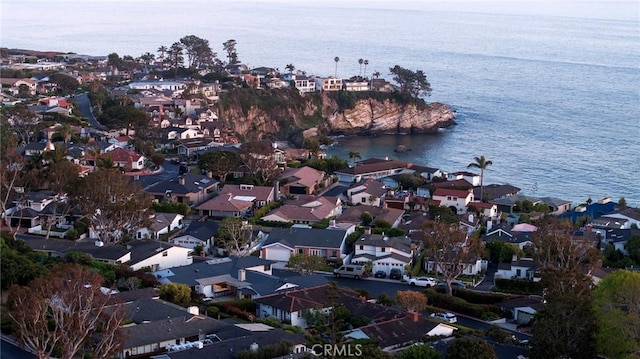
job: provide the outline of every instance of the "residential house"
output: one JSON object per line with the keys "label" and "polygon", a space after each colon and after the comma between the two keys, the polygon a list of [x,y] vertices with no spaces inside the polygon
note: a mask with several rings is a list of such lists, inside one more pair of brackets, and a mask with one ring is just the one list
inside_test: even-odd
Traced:
{"label": "residential house", "polygon": [[155,298],[141,298],[124,304],[127,316],[132,322],[123,327],[123,333],[125,340],[122,348],[117,357],[122,359],[145,354],[147,355],[167,349],[170,345],[183,344],[205,339],[208,335],[212,335],[229,325],[223,322],[204,315],[200,315],[197,307],[183,308],[174,304]]}
{"label": "residential house", "polygon": [[101,243],[88,240],[71,241],[64,239],[46,239],[43,237],[25,237],[19,236],[31,249],[37,252],[43,253],[52,258],[61,258],[70,252],[80,252],[90,255],[94,260],[115,265],[120,264],[125,264],[131,259],[131,251],[126,246],[120,245],[111,245],[105,246]]}
{"label": "residential house", "polygon": [[[277,89],[284,88],[288,86],[287,82],[280,78],[270,78],[266,80],[266,84],[267,88],[272,89]],[[313,84],[313,88],[315,91],[315,84],[311,83]]]}
{"label": "residential house", "polygon": [[532,258],[522,258],[518,259],[514,254],[514,257],[510,263],[499,263],[497,271],[495,275],[496,278],[513,279],[524,279],[528,280],[539,281],[540,277],[537,273],[537,265]]}
{"label": "residential house", "polygon": [[511,318],[518,324],[530,324],[537,312],[543,309],[545,305],[540,296],[528,296],[526,297],[519,297],[505,300],[498,304],[502,310],[511,314]]}
{"label": "residential house", "polygon": [[544,197],[539,200],[548,206],[550,210],[549,214],[554,215],[559,215],[567,212],[571,210],[572,202],[553,197]]}
{"label": "residential house", "polygon": [[158,279],[160,283],[181,283],[187,285],[200,295],[206,298],[252,299],[288,290],[311,287],[325,284],[329,281],[322,275],[301,275],[297,273],[288,271],[289,275],[281,278],[272,275],[272,261],[262,259],[254,256],[238,257],[231,257],[219,258],[196,262],[188,266],[173,268],[153,273]]}
{"label": "residential house", "polygon": [[173,213],[164,213],[158,212],[153,215],[151,219],[151,224],[149,228],[142,228],[137,231],[136,236],[137,239],[153,239],[157,240],[160,239],[160,235],[167,234],[177,229],[182,228],[184,215]]}
{"label": "residential house", "polygon": [[624,220],[624,229],[629,229],[633,227],[640,228],[640,209],[638,208],[629,207],[615,211],[611,213],[604,214],[601,218]]}
{"label": "residential house", "polygon": [[477,213],[481,217],[492,221],[499,220],[501,216],[501,212],[498,211],[497,205],[493,203],[479,202],[469,202],[467,206],[468,207],[467,212],[473,212]]}
{"label": "residential house", "polygon": [[331,228],[324,229],[308,228],[273,228],[263,245],[261,247],[261,252],[260,257],[265,259],[282,262],[286,262],[290,260],[291,255],[299,254],[316,255],[331,261],[336,261],[345,257],[346,243],[346,237],[355,231],[355,225],[347,229]]}
{"label": "residential house", "polygon": [[115,147],[113,150],[103,154],[99,154],[97,157],[90,153],[85,153],[85,160],[87,164],[95,166],[98,164],[96,159],[110,159],[113,161],[114,167],[118,167],[128,171],[137,170],[141,170],[145,168],[146,158],[143,156],[133,151],[127,150],[121,147]]}
{"label": "residential house", "polygon": [[134,271],[147,268],[153,271],[169,268],[188,265],[193,262],[191,249],[173,245],[165,242],[157,241],[132,241],[128,242],[126,246],[131,252],[130,260],[126,264]]}
{"label": "residential house", "polygon": [[515,195],[506,196],[494,199],[489,201],[489,203],[493,203],[497,205],[499,211],[509,214],[514,213],[517,202],[530,201],[534,206],[543,202],[538,198],[528,196],[519,194],[513,194]]}
{"label": "residential house", "polygon": [[397,228],[401,223],[404,210],[394,208],[382,207],[376,207],[366,205],[354,206],[344,209],[341,215],[335,220],[339,223],[350,223],[356,225],[362,224],[362,214],[365,212],[369,212],[373,218],[372,222],[378,221],[382,221],[389,224],[393,228]]}
{"label": "residential house", "polygon": [[220,144],[214,140],[208,139],[192,139],[186,140],[178,141],[175,147],[177,150],[178,154],[188,157],[193,157],[196,153],[220,146]]}
{"label": "residential house", "polygon": [[144,189],[145,192],[150,194],[157,200],[163,202],[175,202],[184,203],[190,205],[197,205],[203,202],[218,192],[218,186],[219,182],[210,177],[191,173],[186,173],[176,178],[163,181],[152,185]]}
{"label": "residential house", "polygon": [[[467,181],[463,179],[459,179],[461,180],[431,182],[425,185],[420,187],[418,190],[419,195],[426,198],[431,198],[431,195],[428,195],[428,193],[433,193],[436,189],[440,188],[447,189],[464,190],[473,191],[474,187]],[[473,198],[476,198],[475,194]]]}
{"label": "residential house", "polygon": [[[484,199],[489,202],[498,198],[506,197],[519,194],[518,193],[521,189],[517,187],[506,184],[505,185],[497,184],[487,184],[489,185],[484,185],[483,192]],[[474,187],[474,198],[480,198],[481,187]]]}
{"label": "residential house", "polygon": [[31,95],[36,95],[37,86],[37,82],[31,79],[27,78],[0,78],[0,84],[9,86],[8,91],[14,96],[19,94],[21,88],[22,88]]}
{"label": "residential house", "polygon": [[347,190],[347,195],[350,204],[354,205],[359,204],[366,204],[372,206],[378,207],[382,206],[387,190],[384,184],[381,182],[372,178],[367,178],[361,183],[352,185],[352,187]]}
{"label": "residential house", "polygon": [[395,91],[395,86],[389,82],[383,79],[375,78],[370,80],[371,86],[371,90],[375,91],[384,92],[391,92]]}
{"label": "residential house", "polygon": [[459,214],[458,216],[460,220],[459,224],[461,229],[466,231],[467,235],[470,235],[474,232],[479,230],[481,223],[480,218],[472,213],[465,214]]}
{"label": "residential house", "polygon": [[457,171],[459,172],[448,173],[447,176],[447,181],[461,180],[465,180],[475,187],[480,185],[480,175],[478,174],[466,171]]}
{"label": "residential house", "polygon": [[585,232],[585,237],[595,242],[599,242],[600,248],[603,252],[608,245],[612,245],[616,251],[618,250],[625,255],[629,255],[627,244],[631,237],[635,235],[640,235],[640,229],[608,229],[604,230],[593,227],[593,231]]}
{"label": "residential house", "polygon": [[289,194],[296,194],[311,195],[316,193],[321,188],[325,187],[327,184],[326,177],[326,173],[307,166],[305,166],[298,168],[290,168],[286,170],[279,176],[280,186],[283,192]]}
{"label": "residential house", "polygon": [[375,323],[392,319],[398,316],[398,311],[394,309],[362,300],[356,291],[338,286],[333,294],[327,285],[303,289],[293,290],[261,297],[256,299],[257,311],[257,318],[274,318],[281,322],[285,322],[295,326],[306,327],[306,313],[313,311],[320,311],[328,313],[334,305],[338,303],[348,309],[352,315],[366,317]]}
{"label": "residential house", "polygon": [[45,141],[35,142],[31,142],[24,146],[24,156],[30,157],[43,154],[46,152],[56,150],[54,145],[51,141],[47,140]]}
{"label": "residential house", "polygon": [[429,337],[451,337],[457,328],[450,325],[421,317],[419,313],[408,313],[405,316],[371,324],[361,327],[345,333],[345,337],[356,340],[359,339],[367,339],[376,342],[381,349],[387,352],[395,352],[397,349],[407,347],[417,342],[427,341]]}
{"label": "residential house", "polygon": [[323,91],[339,91],[343,89],[343,80],[339,78],[333,77],[328,77],[324,78],[318,77],[314,79],[315,81],[315,86],[316,90]]}
{"label": "residential house", "polygon": [[360,81],[354,80],[343,80],[343,89],[347,91],[369,91],[369,85],[368,81],[364,80]]}
{"label": "residential house", "polygon": [[415,174],[416,172],[429,181],[433,181],[436,178],[442,178],[445,173],[441,170],[437,168],[429,167],[425,166],[413,165],[411,168]]}
{"label": "residential house", "polygon": [[221,194],[204,202],[195,208],[200,214],[213,218],[225,218],[229,217],[242,218],[248,217],[254,205],[254,201],[255,197],[247,196],[238,196],[230,193]]}
{"label": "residential house", "polygon": [[385,177],[394,175],[399,173],[407,168],[410,168],[412,165],[403,161],[373,158],[358,162],[354,167],[334,172],[338,177],[340,183],[353,183],[360,182],[362,179],[367,178],[379,179]]}
{"label": "residential house", "polygon": [[215,333],[216,341],[201,348],[195,348],[177,351],[171,351],[162,355],[157,355],[152,358],[157,359],[236,359],[238,356],[238,352],[253,348],[259,348],[284,341],[292,344],[291,355],[296,357],[310,351],[306,346],[307,340],[304,335],[298,333],[294,334],[260,323],[249,323],[247,324],[237,324],[226,327]]}
{"label": "residential house", "polygon": [[529,231],[515,231],[508,225],[502,225],[494,226],[490,220],[487,224],[487,232],[480,237],[486,243],[492,241],[500,241],[516,245],[522,250],[525,246],[529,246],[533,245],[532,238],[532,233]]}
{"label": "residential house", "polygon": [[202,246],[205,253],[210,252],[210,250],[214,244],[214,238],[217,236],[218,232],[219,223],[211,221],[192,221],[187,228],[175,237],[169,239],[169,243],[171,243],[182,247],[194,249],[197,246]]}
{"label": "residential house", "polygon": [[[481,271],[487,267],[487,262],[478,257],[469,259],[466,263],[458,264],[451,262],[443,263],[442,262],[440,266],[436,266],[436,262],[431,258],[425,258],[423,264],[423,268],[426,272],[431,273],[442,273],[442,265],[449,267],[464,265],[463,275],[468,275],[473,276],[478,275]],[[448,258],[455,258],[455,253],[451,252],[453,253]]]}
{"label": "residential house", "polygon": [[313,79],[303,75],[295,75],[291,82],[293,87],[295,87],[302,94],[316,91],[316,84]]}
{"label": "residential house", "polygon": [[204,215],[217,218],[234,217],[244,217],[250,214],[252,210],[262,207],[274,201],[276,191],[274,187],[262,186],[257,186],[245,184],[236,185],[230,184],[226,184],[220,191],[220,195],[203,203],[196,208]]}
{"label": "residential house", "polygon": [[299,196],[297,199],[287,200],[285,204],[272,210],[260,219],[268,221],[304,224],[311,224],[326,219],[339,216],[342,212],[342,201],[336,197],[329,197]]}
{"label": "residential house", "polygon": [[384,235],[370,234],[364,234],[354,242],[354,253],[351,259],[351,264],[364,264],[371,261],[372,267],[372,272],[383,271],[388,275],[391,269],[397,268],[403,273],[411,264],[413,260],[415,246],[409,237],[388,237]]}
{"label": "residential house", "polygon": [[458,190],[454,189],[438,188],[433,193],[432,199],[439,201],[441,206],[447,207],[451,209],[454,213],[459,214],[463,214],[467,212],[467,208],[468,204],[474,200],[473,191]]}

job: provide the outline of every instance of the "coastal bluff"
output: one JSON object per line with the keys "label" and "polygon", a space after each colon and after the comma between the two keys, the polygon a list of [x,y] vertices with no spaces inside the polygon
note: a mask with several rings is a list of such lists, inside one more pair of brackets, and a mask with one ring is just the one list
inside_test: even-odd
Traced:
{"label": "coastal bluff", "polygon": [[441,103],[432,103],[423,108],[415,104],[402,104],[389,100],[380,101],[372,99],[358,101],[352,109],[347,109],[342,112],[337,112],[328,117],[327,122],[330,134],[358,135],[403,134],[430,133],[456,124],[455,119],[455,113],[448,105]]}
{"label": "coastal bluff", "polygon": [[394,93],[364,92],[357,93],[321,92],[301,95],[296,91],[285,90],[254,92],[248,88],[241,91],[232,91],[220,100],[219,118],[230,125],[237,134],[245,138],[256,138],[293,139],[299,142],[305,138],[321,135],[370,135],[431,133],[456,124],[454,111],[448,105],[441,103],[426,103],[421,100],[408,100]]}

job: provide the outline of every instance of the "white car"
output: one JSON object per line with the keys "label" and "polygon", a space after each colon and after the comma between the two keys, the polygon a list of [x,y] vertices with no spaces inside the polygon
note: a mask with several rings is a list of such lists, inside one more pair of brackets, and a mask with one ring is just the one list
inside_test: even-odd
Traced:
{"label": "white car", "polygon": [[407,280],[408,284],[412,286],[431,287],[436,285],[438,281],[434,278],[430,277],[417,277],[415,278],[410,278]]}
{"label": "white car", "polygon": [[432,312],[431,317],[450,323],[455,323],[457,322],[457,318],[455,314],[448,312],[444,312],[446,313],[433,313]]}

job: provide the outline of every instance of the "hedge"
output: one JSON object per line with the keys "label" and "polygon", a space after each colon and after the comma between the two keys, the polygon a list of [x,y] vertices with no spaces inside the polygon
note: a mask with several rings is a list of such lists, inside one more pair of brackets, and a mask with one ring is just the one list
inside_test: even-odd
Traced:
{"label": "hedge", "polygon": [[436,291],[431,290],[426,292],[427,299],[429,304],[441,308],[478,318],[486,317],[489,313],[493,313],[499,316],[503,314],[501,310],[498,306],[489,304],[478,304],[470,303],[461,298],[439,293]]}
{"label": "hedge", "polygon": [[[481,292],[474,291],[465,289],[456,288],[452,288],[453,296],[461,298],[470,303],[477,304],[496,304],[508,299],[512,299],[510,295],[501,293]],[[444,294],[445,288],[438,287],[436,292]]]}
{"label": "hedge", "polygon": [[494,290],[503,292],[519,294],[529,294],[542,295],[543,287],[541,282],[536,282],[527,280],[509,279],[504,279],[496,278],[495,281]]}

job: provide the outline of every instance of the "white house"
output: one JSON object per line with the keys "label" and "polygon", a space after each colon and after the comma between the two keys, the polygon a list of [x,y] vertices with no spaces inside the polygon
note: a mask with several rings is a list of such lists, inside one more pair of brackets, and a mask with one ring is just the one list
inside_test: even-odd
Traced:
{"label": "white house", "polygon": [[142,228],[137,231],[136,236],[137,239],[159,239],[159,235],[166,234],[177,229],[182,228],[184,216],[182,214],[168,213],[155,213],[151,219],[151,224],[149,228]]}
{"label": "white house", "polygon": [[448,173],[447,176],[447,180],[450,181],[463,179],[470,183],[475,187],[480,185],[480,175],[478,174],[465,171],[457,171],[459,172]]}
{"label": "white house", "polygon": [[[482,271],[483,267],[486,267],[486,260],[484,264],[482,259],[478,257],[479,258],[469,260],[465,265],[462,275],[472,275],[470,276],[478,275]],[[430,259],[426,259],[424,263],[424,268],[426,272],[431,273],[435,272],[436,262]],[[443,272],[439,266],[437,272],[439,273]],[[450,266],[450,264],[445,264],[445,266]]]}
{"label": "white house", "polygon": [[528,280],[539,281],[540,279],[536,272],[537,268],[536,264],[532,258],[522,258],[520,259],[514,258],[511,263],[501,263],[498,265],[498,269],[495,275],[496,278],[511,279],[524,279]]}
{"label": "white house", "polygon": [[467,204],[468,210],[472,208],[479,212],[480,216],[486,218],[490,220],[496,220],[500,218],[501,213],[498,209],[497,205],[492,203],[478,202],[471,202]]}
{"label": "white house", "polygon": [[444,188],[437,188],[434,192],[432,198],[434,200],[440,201],[440,205],[443,206],[448,207],[453,210],[457,214],[465,214],[467,211],[469,203],[474,201],[473,191],[468,191]]}
{"label": "white house", "polygon": [[363,204],[378,207],[382,205],[384,196],[387,192],[385,185],[381,182],[372,178],[368,178],[361,183],[353,186],[347,190],[347,196],[350,204],[352,205]]}
{"label": "white house", "polygon": [[411,241],[408,237],[388,237],[383,235],[371,234],[363,234],[354,244],[354,253],[350,263],[357,264],[364,264],[368,262],[372,263],[372,272],[382,271],[389,275],[390,270],[396,268],[404,273],[405,266],[410,265],[413,259],[413,249]]}
{"label": "white house", "polygon": [[134,271],[144,268],[148,268],[152,271],[175,267],[188,265],[193,262],[192,254],[192,249],[173,245],[164,242],[154,241],[133,241],[128,243],[127,248],[131,250],[131,259],[126,264]]}

